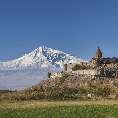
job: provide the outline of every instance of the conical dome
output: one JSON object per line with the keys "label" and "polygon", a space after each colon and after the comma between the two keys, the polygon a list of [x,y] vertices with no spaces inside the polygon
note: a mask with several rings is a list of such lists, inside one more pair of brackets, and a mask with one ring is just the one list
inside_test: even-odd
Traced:
{"label": "conical dome", "polygon": [[96,58],[98,59],[102,58],[102,53],[99,47],[98,47],[96,51]]}

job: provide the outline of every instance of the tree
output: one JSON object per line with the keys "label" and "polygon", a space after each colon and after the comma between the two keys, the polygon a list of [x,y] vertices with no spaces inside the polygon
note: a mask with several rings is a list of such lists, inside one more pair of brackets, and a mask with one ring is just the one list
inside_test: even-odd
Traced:
{"label": "tree", "polygon": [[48,78],[52,77],[51,76],[51,73],[49,71],[48,73]]}
{"label": "tree", "polygon": [[87,67],[83,65],[77,64],[71,69],[74,71],[78,70],[82,70],[87,69]]}

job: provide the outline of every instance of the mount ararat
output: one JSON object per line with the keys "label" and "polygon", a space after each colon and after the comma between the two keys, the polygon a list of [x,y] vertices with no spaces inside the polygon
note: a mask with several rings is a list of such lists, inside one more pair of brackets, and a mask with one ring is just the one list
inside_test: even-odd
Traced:
{"label": "mount ararat", "polygon": [[20,90],[29,87],[38,83],[42,80],[45,79],[47,79],[47,73],[50,72],[55,72],[62,71],[63,69],[63,64],[66,63],[79,63],[83,61],[82,59],[78,58],[75,57],[65,53],[61,51],[50,48],[44,47],[39,47],[30,53],[23,56],[17,59],[5,62],[0,62],[0,89],[4,90],[7,89],[16,90],[14,89]]}

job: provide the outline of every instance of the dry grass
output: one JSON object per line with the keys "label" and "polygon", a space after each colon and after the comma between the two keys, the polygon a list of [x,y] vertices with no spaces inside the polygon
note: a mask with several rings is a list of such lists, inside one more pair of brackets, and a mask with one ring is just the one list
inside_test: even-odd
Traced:
{"label": "dry grass", "polygon": [[75,106],[90,105],[110,105],[108,106],[113,105],[118,105],[118,100],[100,100],[98,101],[20,101],[14,102],[16,101],[9,101],[11,102],[7,101],[0,101],[0,108],[6,108],[4,109],[9,108],[13,108],[11,109],[15,108],[13,109],[20,108],[36,108],[51,107],[66,106]]}

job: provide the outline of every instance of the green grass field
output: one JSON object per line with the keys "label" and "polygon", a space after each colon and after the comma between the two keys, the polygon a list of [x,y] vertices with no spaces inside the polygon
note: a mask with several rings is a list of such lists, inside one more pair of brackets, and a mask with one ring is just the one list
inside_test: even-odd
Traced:
{"label": "green grass field", "polygon": [[99,101],[49,101],[34,101],[10,102],[0,102],[0,118],[118,118],[118,100],[103,100]]}

